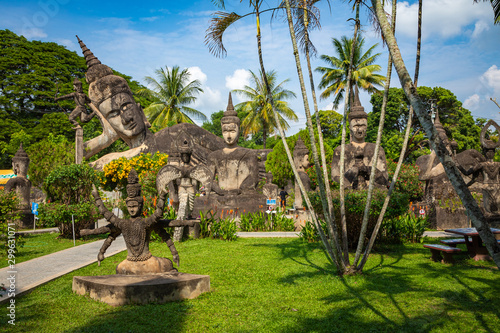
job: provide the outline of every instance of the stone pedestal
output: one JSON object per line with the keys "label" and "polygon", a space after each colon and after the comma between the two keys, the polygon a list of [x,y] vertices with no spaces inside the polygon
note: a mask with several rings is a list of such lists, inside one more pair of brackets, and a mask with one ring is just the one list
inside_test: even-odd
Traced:
{"label": "stone pedestal", "polygon": [[293,213],[291,212],[293,216],[292,217],[294,221],[295,231],[299,231],[306,225],[308,221],[312,222],[312,218],[310,213],[308,210],[298,209],[300,210],[295,210]]}
{"label": "stone pedestal", "polygon": [[76,128],[75,141],[75,164],[81,164],[83,159],[83,130],[82,128],[78,128],[77,130]]}
{"label": "stone pedestal", "polygon": [[118,275],[95,276],[74,276],[72,288],[75,293],[79,295],[88,295],[93,299],[115,306],[134,304],[164,303],[186,299],[193,299],[197,297],[202,293],[210,291],[210,277],[207,275],[198,275],[175,272],[171,273],[144,275]]}
{"label": "stone pedestal", "polygon": [[16,220],[15,223],[18,229],[33,229],[34,225],[34,214],[30,213],[20,213],[20,219]]}

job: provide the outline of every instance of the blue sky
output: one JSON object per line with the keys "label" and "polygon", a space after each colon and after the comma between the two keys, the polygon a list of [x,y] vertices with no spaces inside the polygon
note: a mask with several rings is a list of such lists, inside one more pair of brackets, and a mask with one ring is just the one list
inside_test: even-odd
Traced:
{"label": "blue sky", "polygon": [[[8,29],[34,40],[56,42],[81,54],[75,35],[79,36],[103,63],[143,83],[144,76],[154,76],[154,70],[161,67],[178,65],[182,68],[189,68],[193,78],[201,80],[204,91],[194,106],[208,117],[212,113],[225,108],[229,91],[249,83],[249,70],[259,71],[255,37],[255,24],[252,18],[242,20],[226,31],[224,42],[228,53],[226,58],[220,59],[210,54],[204,43],[205,31],[209,24],[210,14],[218,9],[209,1],[80,1],[72,0],[8,1],[0,0],[0,29]],[[500,120],[500,110],[488,99],[495,96],[500,103],[500,26],[494,26],[490,3],[473,4],[473,0],[437,0],[423,2],[423,41],[419,85],[444,87],[451,90],[475,116]],[[297,99],[290,102],[299,117],[299,122],[293,124],[287,134],[292,134],[305,127],[303,105],[287,26],[281,19],[270,23],[268,14],[263,16],[263,53],[266,70],[277,70],[279,80],[291,79],[285,87],[297,93]],[[350,6],[342,1],[334,0],[331,4],[331,11],[326,3],[320,4],[322,29],[312,33],[311,37],[319,53],[334,55],[331,41],[332,37],[353,36]],[[398,1],[397,39],[409,71],[413,75],[415,58],[417,10],[416,1]],[[385,75],[388,51],[380,46],[380,41],[366,16],[366,10],[362,10],[362,27],[366,46],[379,43],[376,50],[381,53],[378,62],[382,67],[381,74]],[[226,10],[245,14],[250,9],[238,1],[227,1]],[[368,94],[362,93],[361,101],[368,113],[371,109]],[[318,104],[322,110],[331,107],[331,100],[321,100]],[[325,64],[317,57],[312,64],[314,68]],[[400,87],[397,77],[393,73],[392,85]],[[320,80],[320,74],[315,74],[316,85]],[[236,96],[232,96],[236,103],[242,101]],[[278,1],[267,1],[271,5]]]}

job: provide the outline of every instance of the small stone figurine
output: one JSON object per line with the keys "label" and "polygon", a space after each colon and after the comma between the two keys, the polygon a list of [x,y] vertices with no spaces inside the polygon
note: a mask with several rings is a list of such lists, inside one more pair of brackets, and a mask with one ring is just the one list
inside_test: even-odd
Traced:
{"label": "small stone figurine", "polygon": [[133,168],[129,174],[128,179],[126,204],[131,217],[128,219],[121,219],[117,217],[105,207],[95,186],[92,192],[100,212],[113,226],[112,231],[102,248],[98,256],[99,262],[104,259],[104,252],[114,239],[121,233],[123,234],[127,248],[128,254],[127,259],[121,262],[116,269],[116,274],[123,274],[140,275],[156,273],[164,273],[174,270],[172,261],[166,258],[157,257],[153,256],[149,250],[149,244],[151,231],[154,230],[167,244],[172,252],[174,261],[179,265],[179,257],[170,236],[158,223],[162,216],[167,193],[162,191],[157,202],[156,209],[152,216],[145,218],[140,217],[142,213],[143,205],[143,199],[141,195],[141,187],[138,181],[137,173]]}
{"label": "small stone figurine", "polygon": [[83,91],[82,84],[76,77],[73,82],[74,92],[60,97],[54,98],[54,102],[55,101],[66,99],[73,99],[76,105],[75,109],[70,113],[69,118],[70,122],[74,125],[73,129],[82,128],[79,124],[76,119],[80,116],[80,120],[84,123],[88,122],[95,116],[95,112],[91,112],[90,114],[87,114],[86,104],[92,103],[87,95]]}

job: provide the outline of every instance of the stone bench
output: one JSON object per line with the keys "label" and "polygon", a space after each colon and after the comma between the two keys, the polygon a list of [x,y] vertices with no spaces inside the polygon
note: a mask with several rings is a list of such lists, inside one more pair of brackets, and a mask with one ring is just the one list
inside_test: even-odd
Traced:
{"label": "stone bench", "polygon": [[[440,240],[440,242],[448,246],[455,247],[459,244],[465,244],[465,238],[456,238],[454,239],[446,239]],[[469,241],[473,241],[470,239],[469,237]]]}
{"label": "stone bench", "polygon": [[[444,245],[436,244],[424,244],[423,246],[430,249],[432,255],[431,259],[436,262],[439,261],[445,263],[454,263],[454,260],[452,256],[454,254],[459,253],[462,251],[460,248],[452,247]],[[443,256],[440,256],[442,252]]]}

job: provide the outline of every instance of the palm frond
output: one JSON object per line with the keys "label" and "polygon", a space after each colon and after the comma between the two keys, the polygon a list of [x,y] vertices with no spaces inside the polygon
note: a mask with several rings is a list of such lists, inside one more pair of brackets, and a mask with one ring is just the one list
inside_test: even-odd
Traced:
{"label": "palm frond", "polygon": [[218,11],[214,13],[214,17],[210,20],[210,24],[208,29],[206,30],[205,43],[209,49],[209,52],[218,57],[226,57],[227,52],[223,44],[222,38],[225,31],[230,25],[239,20],[239,19],[243,17],[234,12],[229,13],[227,12]]}

